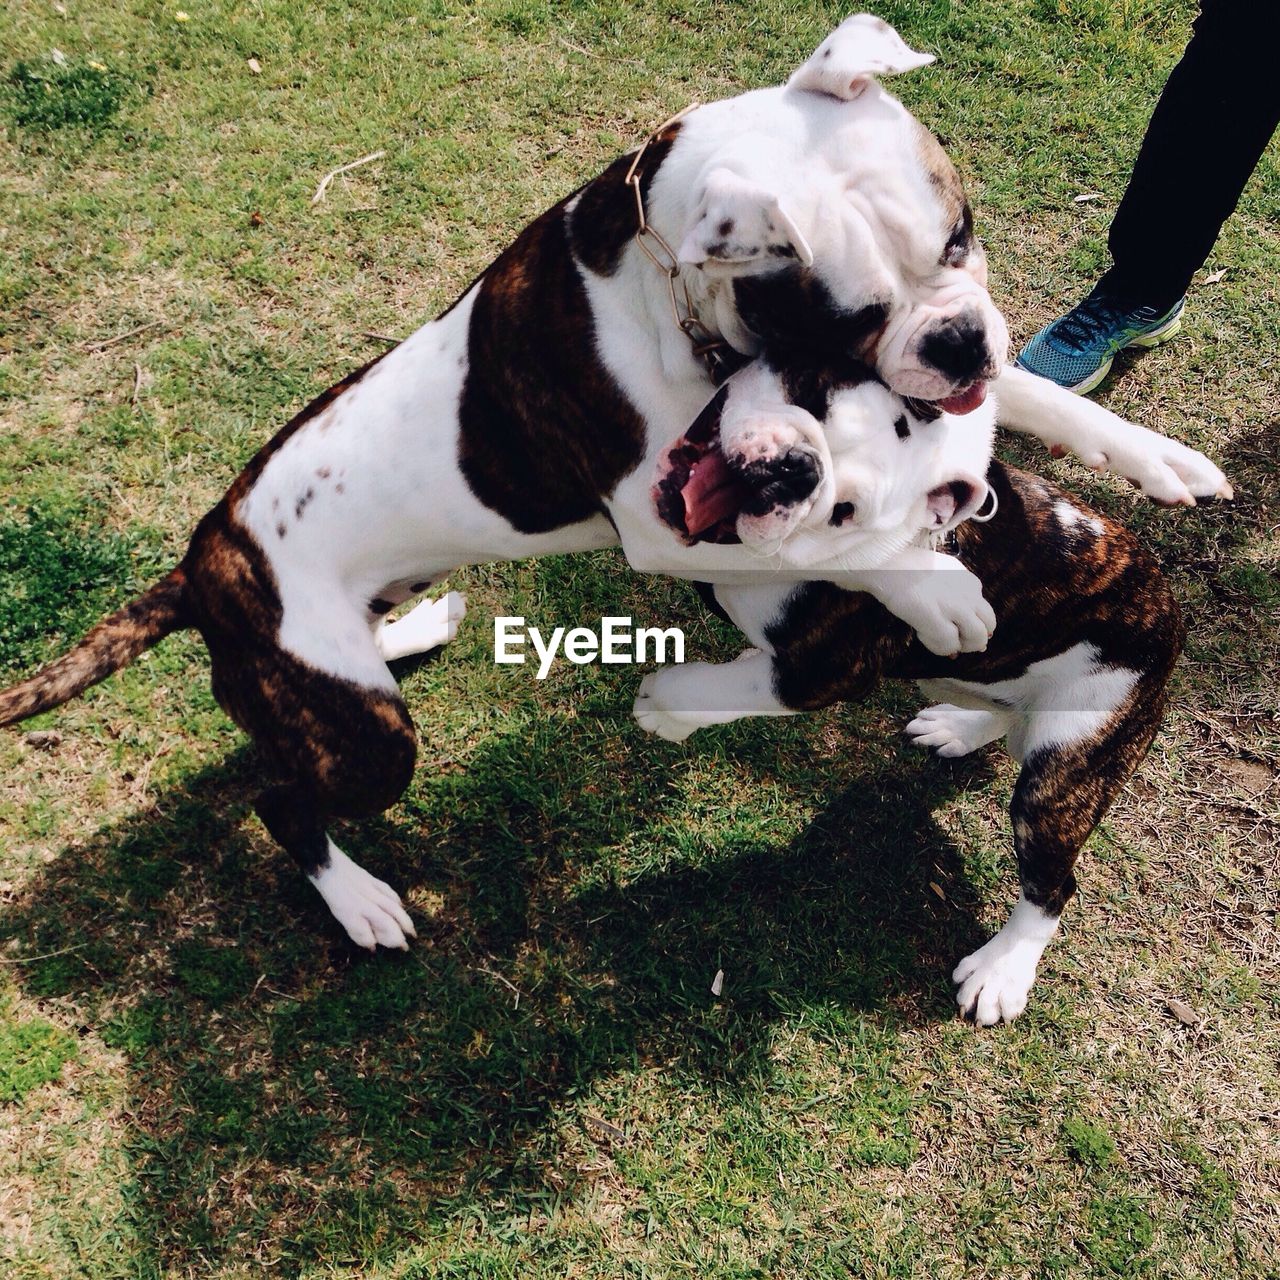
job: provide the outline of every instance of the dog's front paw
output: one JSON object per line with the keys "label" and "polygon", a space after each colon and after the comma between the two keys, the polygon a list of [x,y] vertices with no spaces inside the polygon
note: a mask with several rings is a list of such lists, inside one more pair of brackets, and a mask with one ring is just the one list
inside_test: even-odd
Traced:
{"label": "dog's front paw", "polygon": [[416,937],[416,931],[395,890],[366,871],[330,842],[328,864],[311,878],[334,916],[355,944],[366,949],[375,950],[377,945],[395,949],[407,950],[409,938]]}
{"label": "dog's front paw", "polygon": [[891,608],[913,627],[920,641],[930,652],[942,656],[984,651],[996,627],[996,614],[983,595],[981,581],[953,560],[956,572],[933,571],[927,575],[912,601],[901,609],[891,604]]}
{"label": "dog's front paw", "polygon": [[907,724],[905,732],[915,746],[932,750],[940,757],[955,758],[967,755],[1001,736],[1007,731],[1008,721],[990,711],[957,707],[951,704],[939,704],[921,710],[914,719]]}
{"label": "dog's front paw", "polygon": [[1218,498],[1229,500],[1234,497],[1233,488],[1222,471],[1203,454],[1176,441],[1159,438],[1161,445],[1139,474],[1132,474],[1128,468],[1120,466],[1121,473],[1138,485],[1142,492],[1157,502],[1168,505],[1195,505],[1196,498]]}
{"label": "dog's front paw", "polygon": [[1036,973],[1036,960],[1016,950],[993,949],[998,939],[994,939],[961,961],[953,973],[953,981],[959,984],[956,1000],[963,1016],[982,1026],[990,1026],[1002,1021],[1011,1021],[1024,1011]]}
{"label": "dog's front paw", "polygon": [[[1117,430],[1080,451],[1081,460],[1094,471],[1108,471],[1128,479],[1146,496],[1163,505],[1196,505],[1196,498],[1234,498],[1234,491],[1223,472],[1203,454],[1177,441],[1132,424],[1126,424],[1126,431]],[[1066,452],[1065,447],[1055,447],[1054,453]]]}
{"label": "dog's front paw", "polygon": [[648,732],[672,742],[682,742],[700,726],[682,717],[667,704],[664,696],[671,682],[663,679],[671,673],[659,671],[651,673],[642,679],[633,707],[634,718]]}

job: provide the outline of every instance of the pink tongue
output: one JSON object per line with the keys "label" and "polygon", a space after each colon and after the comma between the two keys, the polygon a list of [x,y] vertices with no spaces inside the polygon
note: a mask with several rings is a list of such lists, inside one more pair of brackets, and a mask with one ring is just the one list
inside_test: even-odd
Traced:
{"label": "pink tongue", "polygon": [[696,462],[681,492],[685,506],[685,523],[688,536],[695,537],[724,519],[736,515],[742,504],[743,498],[741,487],[719,449],[713,449]]}
{"label": "pink tongue", "polygon": [[974,411],[984,403],[987,392],[987,384],[980,380],[967,389],[937,402],[940,408],[945,412],[957,415],[963,415]]}

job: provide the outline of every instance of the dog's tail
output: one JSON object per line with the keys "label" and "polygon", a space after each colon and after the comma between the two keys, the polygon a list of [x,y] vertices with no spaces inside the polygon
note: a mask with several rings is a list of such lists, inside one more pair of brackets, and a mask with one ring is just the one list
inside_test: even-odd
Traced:
{"label": "dog's tail", "polygon": [[172,632],[188,625],[184,603],[185,574],[179,566],[137,599],[101,621],[72,650],[26,680],[0,692],[0,726],[18,722],[62,704],[136,659],[141,653]]}

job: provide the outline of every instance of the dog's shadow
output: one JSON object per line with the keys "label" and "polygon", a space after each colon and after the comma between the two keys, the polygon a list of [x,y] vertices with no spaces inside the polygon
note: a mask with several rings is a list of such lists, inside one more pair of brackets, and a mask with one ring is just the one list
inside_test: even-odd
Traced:
{"label": "dog's shadow", "polygon": [[[351,853],[409,894],[422,935],[409,953],[359,954],[247,810],[255,763],[245,748],[48,863],[0,922],[29,995],[70,997],[94,1032],[127,1055],[139,1177],[132,1198],[140,1239],[151,1241],[158,1269],[184,1258],[230,1253],[267,1230],[301,1263],[320,1237],[357,1255],[370,1231],[386,1236],[431,1209],[495,1195],[544,1195],[574,1178],[558,1116],[622,1070],[650,1060],[752,1093],[769,1083],[774,1025],[809,1008],[880,1020],[888,1040],[906,1023],[954,1017],[948,968],[982,937],[960,855],[930,816],[959,786],[982,786],[991,772],[984,760],[923,765],[905,746],[858,753],[862,711],[824,720],[827,757],[796,763],[796,739],[779,747],[767,722],[717,732],[710,741],[743,788],[807,786],[815,815],[806,827],[751,822],[749,803],[723,821],[692,822],[684,775],[702,756],[643,737],[617,704],[611,716],[548,727],[537,771],[530,771],[527,734],[493,735],[462,770],[422,779],[397,815],[345,832]],[[831,738],[849,745],[848,769],[832,768]],[[245,1194],[240,1209],[216,1207],[232,1182]],[[607,795],[600,789],[600,759],[609,759]],[[719,998],[709,990],[718,969],[725,974]],[[823,796],[818,775],[840,780]]]}

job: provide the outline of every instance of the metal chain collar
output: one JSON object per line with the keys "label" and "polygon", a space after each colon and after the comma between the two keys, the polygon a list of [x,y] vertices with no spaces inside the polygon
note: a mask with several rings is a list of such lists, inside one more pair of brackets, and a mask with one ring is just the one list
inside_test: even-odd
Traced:
{"label": "metal chain collar", "polygon": [[694,355],[704,362],[713,381],[718,385],[741,365],[744,359],[722,339],[717,337],[697,317],[686,280],[682,273],[677,255],[668,242],[647,220],[640,166],[647,149],[668,129],[701,104],[694,102],[664,122],[647,137],[635,155],[623,183],[632,189],[636,205],[638,224],[634,239],[641,251],[666,276],[672,313],[675,323],[691,342]]}

